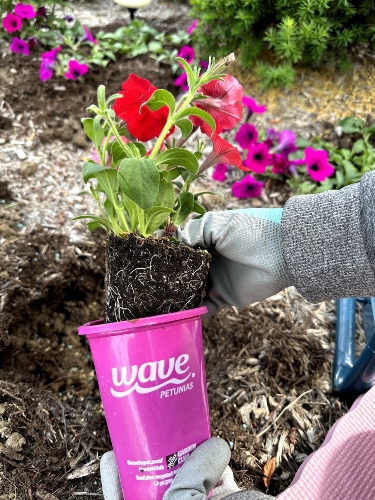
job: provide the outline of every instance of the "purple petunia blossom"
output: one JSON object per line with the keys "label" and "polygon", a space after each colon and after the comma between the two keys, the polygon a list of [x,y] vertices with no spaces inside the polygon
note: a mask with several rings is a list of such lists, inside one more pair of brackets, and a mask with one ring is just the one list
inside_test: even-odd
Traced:
{"label": "purple petunia blossom", "polygon": [[264,183],[257,181],[252,175],[248,174],[240,181],[234,182],[232,186],[232,195],[238,198],[252,198],[259,197],[261,193]]}
{"label": "purple petunia blossom", "polygon": [[192,33],[196,28],[198,23],[198,19],[194,19],[192,23],[187,30],[187,32],[190,36]]}
{"label": "purple petunia blossom", "polygon": [[272,167],[271,172],[275,174],[286,174],[288,171],[291,164],[291,163],[284,155],[280,154],[273,154],[272,157]]}
{"label": "purple petunia blossom", "polygon": [[12,41],[10,45],[10,50],[15,53],[21,53],[24,55],[29,55],[30,53],[28,43],[23,40],[17,37],[13,37]]}
{"label": "purple petunia blossom", "polygon": [[181,87],[181,90],[185,92],[186,91],[188,90],[187,79],[187,74],[184,72],[174,80],[174,84],[178,87]]}
{"label": "purple petunia blossom", "polygon": [[89,68],[86,64],[81,64],[77,61],[73,59],[69,61],[68,66],[69,71],[64,74],[66,78],[71,80],[75,80],[79,77],[84,75],[88,72]]}
{"label": "purple petunia blossom", "polygon": [[270,154],[266,144],[262,143],[257,143],[249,148],[248,151],[247,157],[242,164],[249,168],[254,172],[259,173],[265,173],[266,167],[272,164],[272,155]]}
{"label": "purple petunia blossom", "polygon": [[223,182],[226,178],[226,174],[228,170],[228,165],[223,163],[220,163],[216,164],[212,177],[212,179],[213,179],[219,182]]}
{"label": "purple petunia blossom", "polygon": [[89,31],[87,27],[85,26],[83,26],[84,32],[85,30],[85,35],[83,36],[82,41],[88,41],[94,44],[98,44],[98,42],[94,37]]}
{"label": "purple petunia blossom", "polygon": [[255,100],[248,96],[244,96],[242,100],[243,105],[247,108],[247,113],[245,121],[247,122],[254,112],[256,114],[261,114],[265,113],[266,109],[267,108],[263,105],[258,105]]}
{"label": "purple petunia blossom", "polygon": [[18,3],[17,5],[16,3],[14,10],[15,14],[19,16],[20,18],[29,19],[36,17],[37,13],[34,9],[34,7],[30,4],[26,4]]}
{"label": "purple petunia blossom", "polygon": [[46,17],[44,18],[48,19],[46,8],[43,6],[42,6],[38,8],[36,12],[36,15],[40,17]]}
{"label": "purple petunia blossom", "polygon": [[289,154],[297,151],[295,134],[289,130],[282,130],[278,137],[278,143],[275,149],[275,152],[283,155],[287,158]]}
{"label": "purple petunia blossom", "polygon": [[73,22],[74,20],[75,19],[71,16],[69,15],[65,15],[67,16],[64,16],[63,20],[65,20],[67,22]]}
{"label": "purple petunia blossom", "polygon": [[41,56],[40,77],[41,81],[49,80],[53,76],[55,63],[58,61],[58,52],[62,49],[61,45],[42,54]]}
{"label": "purple petunia blossom", "polygon": [[10,13],[8,13],[2,20],[2,25],[5,30],[9,33],[12,33],[21,29],[22,27],[22,19],[18,16],[14,14]]}
{"label": "purple petunia blossom", "polygon": [[38,38],[37,40],[36,36],[30,36],[32,37],[28,37],[28,43],[27,41],[29,48],[34,48],[38,43]]}
{"label": "purple petunia blossom", "polygon": [[[194,48],[190,46],[186,45],[180,49],[178,53],[178,57],[185,59],[189,64],[194,60],[195,54]],[[180,66],[182,66],[181,63]]]}
{"label": "purple petunia blossom", "polygon": [[323,150],[315,150],[309,147],[305,149],[305,157],[306,169],[312,180],[316,182],[321,182],[334,173],[334,169],[328,162],[328,155],[327,151]]}
{"label": "purple petunia blossom", "polygon": [[203,71],[204,73],[208,68],[208,62],[203,60],[202,59],[199,63],[200,67]]}
{"label": "purple petunia blossom", "polygon": [[245,123],[240,126],[240,127],[235,137],[235,139],[238,143],[243,149],[247,149],[256,143],[258,139],[258,132],[255,126],[251,124]]}

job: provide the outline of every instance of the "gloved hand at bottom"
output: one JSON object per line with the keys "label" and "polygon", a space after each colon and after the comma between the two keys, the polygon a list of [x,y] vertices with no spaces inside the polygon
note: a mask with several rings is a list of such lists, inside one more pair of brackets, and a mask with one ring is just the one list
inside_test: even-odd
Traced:
{"label": "gloved hand at bottom", "polygon": [[[211,500],[264,500],[274,498],[257,491],[240,491],[234,480],[233,474],[228,465],[230,457],[230,450],[228,444],[220,438],[211,438],[203,443],[191,454],[177,474],[170,487],[164,495],[163,500],[206,500],[207,496]],[[104,500],[123,500],[115,456],[113,452],[108,452],[103,455],[100,466]]]}

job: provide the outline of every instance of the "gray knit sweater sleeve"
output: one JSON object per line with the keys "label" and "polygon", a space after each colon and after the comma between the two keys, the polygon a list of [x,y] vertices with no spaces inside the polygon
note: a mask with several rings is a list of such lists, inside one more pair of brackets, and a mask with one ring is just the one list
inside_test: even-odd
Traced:
{"label": "gray knit sweater sleeve", "polygon": [[360,182],[336,191],[329,191],[315,195],[304,195],[291,198],[285,205],[281,226],[283,255],[291,281],[305,298],[313,303],[342,297],[359,296],[375,296],[375,170],[363,176]]}

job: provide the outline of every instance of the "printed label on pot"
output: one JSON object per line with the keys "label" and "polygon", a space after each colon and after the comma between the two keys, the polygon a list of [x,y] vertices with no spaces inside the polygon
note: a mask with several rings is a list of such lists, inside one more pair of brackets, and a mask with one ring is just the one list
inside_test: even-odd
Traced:
{"label": "printed label on pot", "polygon": [[[191,453],[196,447],[196,443],[191,445],[173,453],[163,458],[144,460],[127,460],[127,465],[137,467],[137,472],[135,476],[136,481],[153,481],[155,486],[163,486],[171,484],[178,471]],[[177,466],[176,470],[169,470]]]}
{"label": "printed label on pot", "polygon": [[[191,380],[196,374],[190,371],[188,354],[182,354],[176,358],[172,357],[167,360],[161,360],[143,363],[141,366],[135,365],[112,368],[112,386],[110,390],[112,395],[117,398],[126,397],[134,391],[140,394],[147,394],[161,389],[160,398],[165,398],[193,389],[193,383]],[[166,389],[171,385],[175,387]]]}

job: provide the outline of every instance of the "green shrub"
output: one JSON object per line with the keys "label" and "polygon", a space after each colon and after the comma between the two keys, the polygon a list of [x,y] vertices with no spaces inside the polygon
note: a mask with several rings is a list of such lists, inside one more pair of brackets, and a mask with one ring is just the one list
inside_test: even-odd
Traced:
{"label": "green shrub", "polygon": [[336,59],[348,53],[351,46],[361,43],[373,43],[375,39],[375,0],[191,0],[192,9],[191,15],[199,20],[198,28],[194,32],[194,40],[204,56],[212,54],[219,56],[241,49],[241,61],[244,67],[249,67],[262,51],[270,51],[272,64],[283,65],[279,73],[270,65],[265,64],[257,69],[261,79],[271,84],[288,84],[292,77],[292,65],[301,62],[316,66],[335,55]]}

